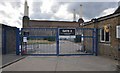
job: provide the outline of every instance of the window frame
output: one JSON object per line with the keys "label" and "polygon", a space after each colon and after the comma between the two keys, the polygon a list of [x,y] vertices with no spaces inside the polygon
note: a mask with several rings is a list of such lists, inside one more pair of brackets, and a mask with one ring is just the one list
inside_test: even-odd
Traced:
{"label": "window frame", "polygon": [[[110,39],[111,37],[110,34],[110,30],[109,33],[109,41],[106,41],[106,33],[104,29],[105,28],[100,28],[100,42],[105,43],[110,43]],[[102,40],[102,30],[104,30],[104,40]]]}
{"label": "window frame", "polygon": [[[102,28],[100,28],[100,42],[105,42],[105,30]],[[104,30],[104,40],[102,40],[102,30]]]}

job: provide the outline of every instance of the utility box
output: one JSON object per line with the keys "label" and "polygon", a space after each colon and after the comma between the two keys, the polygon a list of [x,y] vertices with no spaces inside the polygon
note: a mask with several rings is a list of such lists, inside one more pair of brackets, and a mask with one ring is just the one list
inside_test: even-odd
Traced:
{"label": "utility box", "polygon": [[120,25],[118,26],[116,26],[116,38],[120,39]]}

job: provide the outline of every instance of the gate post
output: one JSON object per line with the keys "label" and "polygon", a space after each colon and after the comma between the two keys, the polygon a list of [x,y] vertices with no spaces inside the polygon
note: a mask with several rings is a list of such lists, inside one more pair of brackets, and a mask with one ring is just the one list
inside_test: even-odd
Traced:
{"label": "gate post", "polygon": [[56,51],[58,57],[59,55],[59,28],[57,28],[56,31],[57,32],[56,35],[56,44],[57,42],[56,48],[57,46]]}
{"label": "gate post", "polygon": [[99,55],[98,54],[98,29],[96,28],[93,29],[95,30],[94,33],[95,31],[94,38],[94,43],[95,47],[94,48],[95,52],[95,56]]}
{"label": "gate post", "polygon": [[20,33],[19,28],[16,28],[16,55],[19,55],[19,44],[20,38],[19,40],[20,36],[19,38],[19,31]]}
{"label": "gate post", "polygon": [[2,54],[6,54],[7,49],[6,48],[6,27],[4,26],[2,26]]}

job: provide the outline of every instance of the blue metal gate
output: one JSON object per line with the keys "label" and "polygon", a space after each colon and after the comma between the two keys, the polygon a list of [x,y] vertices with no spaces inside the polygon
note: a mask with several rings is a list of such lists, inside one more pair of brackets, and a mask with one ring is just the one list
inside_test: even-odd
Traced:
{"label": "blue metal gate", "polygon": [[[37,56],[35,55],[44,56],[63,56],[80,55],[95,55],[93,54],[97,55],[97,46],[96,42],[97,44],[96,33],[96,29],[92,28],[68,28],[70,29],[66,28],[22,28],[21,32],[20,41],[21,41],[20,46],[19,53],[21,53],[23,55],[33,55]],[[68,34],[64,33],[66,34],[59,32],[62,30],[60,29],[65,29],[69,31],[70,30],[72,31],[73,29],[72,35],[67,33]],[[65,35],[62,35],[63,34]]]}
{"label": "blue metal gate", "polygon": [[50,55],[48,56],[52,55],[56,55],[57,49],[56,50],[57,46],[57,29],[55,28],[23,28],[21,31],[21,42],[22,40],[21,47],[22,45],[21,50],[21,54],[24,55]]}
{"label": "blue metal gate", "polygon": [[[97,55],[97,43],[96,45],[97,41],[96,36],[97,32],[96,34],[96,29],[92,28],[70,28],[72,29],[68,28],[60,28],[59,31],[59,55],[64,56],[64,55],[68,56],[75,55]],[[63,31],[61,34],[62,29]],[[76,32],[71,32],[74,31]]]}

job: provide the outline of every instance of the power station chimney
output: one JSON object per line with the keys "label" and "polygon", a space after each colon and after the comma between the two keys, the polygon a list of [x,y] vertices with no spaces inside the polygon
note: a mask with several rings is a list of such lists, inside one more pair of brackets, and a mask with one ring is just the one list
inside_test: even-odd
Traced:
{"label": "power station chimney", "polygon": [[28,16],[29,14],[29,7],[27,3],[27,0],[25,0],[24,11],[24,16]]}
{"label": "power station chimney", "polygon": [[23,28],[30,27],[29,24],[29,7],[27,3],[27,0],[25,0],[24,10],[24,14],[22,22],[23,24]]}
{"label": "power station chimney", "polygon": [[80,4],[80,13],[79,18],[82,18],[82,4]]}
{"label": "power station chimney", "polygon": [[29,6],[27,6],[27,16],[29,16]]}
{"label": "power station chimney", "polygon": [[83,23],[84,21],[82,17],[82,4],[80,4],[80,10],[79,21],[78,19],[79,24]]}
{"label": "power station chimney", "polygon": [[76,22],[76,16],[75,9],[73,9],[73,22]]}

